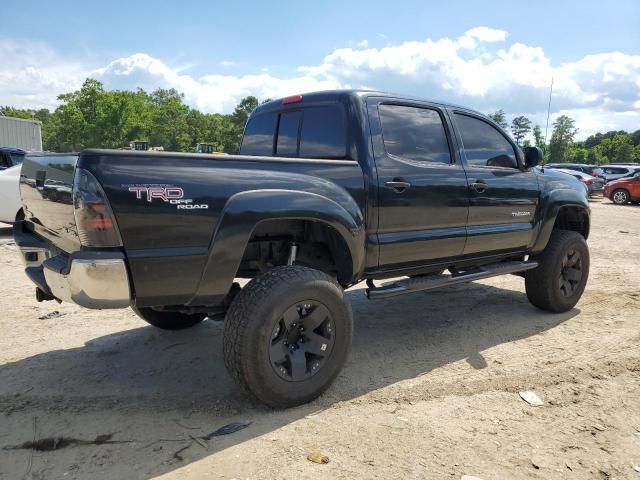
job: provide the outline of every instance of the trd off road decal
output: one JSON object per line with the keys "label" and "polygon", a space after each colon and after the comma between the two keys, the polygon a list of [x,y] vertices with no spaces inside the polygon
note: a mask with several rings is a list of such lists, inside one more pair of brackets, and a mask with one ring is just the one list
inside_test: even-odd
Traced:
{"label": "trd off road decal", "polygon": [[135,193],[137,200],[145,200],[149,203],[153,203],[154,200],[160,200],[175,206],[179,210],[209,209],[209,204],[196,204],[193,199],[184,198],[184,192],[182,188],[173,185],[159,184],[137,184],[133,185],[121,185],[130,192]]}

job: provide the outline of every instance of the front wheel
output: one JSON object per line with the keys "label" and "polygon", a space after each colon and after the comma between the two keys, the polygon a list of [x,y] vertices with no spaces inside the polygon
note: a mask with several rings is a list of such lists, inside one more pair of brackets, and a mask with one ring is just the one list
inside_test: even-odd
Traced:
{"label": "front wheel", "polygon": [[223,342],[225,364],[232,377],[251,394],[264,403],[277,408],[290,407],[306,403],[316,398],[328,388],[343,367],[350,349],[353,329],[352,313],[342,288],[331,277],[320,271],[300,266],[282,266],[273,269],[257,277],[244,287],[234,300],[226,315]]}
{"label": "front wheel", "polygon": [[544,251],[535,259],[540,263],[537,268],[526,273],[525,278],[525,287],[529,301],[535,306],[541,309],[556,313],[566,312],[576,305],[585,289],[589,273],[590,260],[588,247],[584,238],[578,232],[563,230],[554,230]]}
{"label": "front wheel", "polygon": [[158,328],[166,330],[179,330],[191,327],[203,321],[207,315],[203,313],[195,314],[187,314],[176,312],[167,312],[155,310],[147,307],[131,307],[134,312],[141,318],[148,323]]}
{"label": "front wheel", "polygon": [[626,190],[622,189],[619,189],[614,191],[611,197],[613,203],[620,205],[622,205],[626,204],[629,200],[630,199],[629,194]]}

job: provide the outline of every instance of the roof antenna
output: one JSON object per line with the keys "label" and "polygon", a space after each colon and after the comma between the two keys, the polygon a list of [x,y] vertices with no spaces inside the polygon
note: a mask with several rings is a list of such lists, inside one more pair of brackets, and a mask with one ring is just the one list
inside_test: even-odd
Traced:
{"label": "roof antenna", "polygon": [[554,78],[552,75],[550,90],[548,106],[547,116],[545,133],[544,142],[546,148],[547,142],[547,136],[549,124],[550,110],[552,96],[553,88]]}

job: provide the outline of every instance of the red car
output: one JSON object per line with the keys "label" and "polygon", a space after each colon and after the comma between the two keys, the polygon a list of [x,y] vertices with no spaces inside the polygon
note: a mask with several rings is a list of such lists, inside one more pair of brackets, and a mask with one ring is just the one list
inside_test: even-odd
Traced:
{"label": "red car", "polygon": [[632,177],[624,177],[607,183],[604,188],[604,196],[608,198],[616,204],[623,205],[629,202],[636,204],[640,204],[640,172],[636,172]]}

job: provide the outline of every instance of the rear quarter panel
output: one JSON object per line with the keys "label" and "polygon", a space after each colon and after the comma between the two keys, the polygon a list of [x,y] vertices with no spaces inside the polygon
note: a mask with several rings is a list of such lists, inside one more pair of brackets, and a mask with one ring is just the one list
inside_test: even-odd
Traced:
{"label": "rear quarter panel", "polygon": [[[241,192],[263,190],[296,190],[313,193],[333,199],[343,205],[354,203],[353,214],[361,216],[365,206],[364,179],[358,163],[350,161],[333,161],[208,155],[154,154],[131,152],[89,151],[82,152],[79,165],[91,171],[103,186],[115,215],[129,262],[138,306],[171,305],[182,305],[190,302],[197,290],[212,244],[214,233],[228,200]],[[208,207],[197,209],[178,209],[176,205],[158,198],[149,199],[143,195],[139,198],[129,189],[143,186],[178,187],[184,192],[184,199],[192,199],[194,204]],[[245,245],[240,241],[232,247],[244,251]]]}

